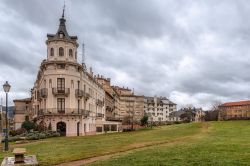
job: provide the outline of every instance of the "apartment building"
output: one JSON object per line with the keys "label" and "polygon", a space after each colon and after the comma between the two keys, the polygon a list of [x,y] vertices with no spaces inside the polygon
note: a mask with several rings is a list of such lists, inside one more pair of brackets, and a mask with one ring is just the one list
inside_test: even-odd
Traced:
{"label": "apartment building", "polygon": [[176,107],[177,105],[165,97],[159,97],[156,96],[152,97],[145,97],[144,100],[144,110],[145,114],[147,114],[149,118],[149,121],[155,122],[157,123],[166,122],[171,120],[169,116],[170,114],[171,113],[176,111]]}
{"label": "apartment building", "polygon": [[131,89],[117,86],[113,86],[113,88],[117,93],[119,95],[120,103],[119,115],[123,120],[128,119],[133,123],[140,123],[140,121],[144,115],[144,96],[142,96],[134,95],[133,91]]}
{"label": "apartment building", "polygon": [[103,76],[97,75],[97,78],[96,76],[98,83],[100,83],[102,85],[105,92],[105,119],[108,121],[121,121],[122,119],[119,113],[120,113],[120,100],[119,95],[114,89],[111,85],[111,80],[110,78],[106,78]]}
{"label": "apartment building", "polygon": [[229,102],[222,104],[219,107],[219,112],[218,119],[221,120],[237,120],[246,119],[250,119],[250,100],[246,100],[248,101],[243,101]]}

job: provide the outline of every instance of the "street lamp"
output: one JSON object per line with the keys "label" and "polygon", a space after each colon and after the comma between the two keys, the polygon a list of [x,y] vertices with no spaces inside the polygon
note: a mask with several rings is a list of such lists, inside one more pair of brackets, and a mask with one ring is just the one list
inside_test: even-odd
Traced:
{"label": "street lamp", "polygon": [[11,87],[8,83],[8,81],[6,81],[6,82],[3,86],[4,91],[6,94],[6,116],[5,114],[6,122],[6,128],[5,132],[6,130],[5,137],[5,142],[4,140],[5,144],[5,151],[8,151],[9,148],[8,143],[8,93]]}

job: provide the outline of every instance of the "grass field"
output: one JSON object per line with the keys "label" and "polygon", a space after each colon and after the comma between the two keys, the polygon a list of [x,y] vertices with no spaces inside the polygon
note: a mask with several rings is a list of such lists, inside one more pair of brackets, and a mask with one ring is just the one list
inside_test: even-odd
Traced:
{"label": "grass field", "polygon": [[[27,144],[19,145],[12,144],[10,148],[19,147],[25,147],[29,154],[36,154],[41,166],[42,165],[50,165],[77,160],[91,157],[120,152],[147,146],[146,148],[135,150],[129,152],[109,159],[105,161],[99,161],[92,164],[93,165],[167,165],[250,165],[250,121],[229,121],[227,122],[219,122],[197,123],[175,125],[156,127],[152,129],[146,129],[134,132],[124,133],[120,133],[81,137],[64,137],[47,139]],[[11,153],[7,154],[2,152],[0,154],[0,159],[7,155],[11,155]]]}
{"label": "grass field", "polygon": [[96,165],[100,166],[111,165],[119,165],[128,166],[135,165],[139,166],[146,165],[150,166],[165,165],[173,166],[174,165],[200,165],[219,165],[223,166],[230,165],[250,165],[250,121],[230,121],[226,122],[213,122],[207,123],[209,127],[208,128],[207,132],[203,132],[200,136],[174,144],[168,144],[155,146],[148,148],[145,150],[139,151],[118,157],[108,160],[92,164],[92,166]]}

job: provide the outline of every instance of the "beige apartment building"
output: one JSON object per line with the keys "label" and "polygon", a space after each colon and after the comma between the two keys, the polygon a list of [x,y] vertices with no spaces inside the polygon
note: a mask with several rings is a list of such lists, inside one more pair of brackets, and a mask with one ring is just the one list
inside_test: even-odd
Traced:
{"label": "beige apartment building", "polygon": [[176,112],[176,107],[177,105],[165,97],[159,97],[155,96],[153,97],[145,97],[144,100],[144,110],[145,114],[147,114],[149,118],[149,122],[150,121],[157,123],[165,122],[173,120],[170,118],[170,114],[174,112]]}
{"label": "beige apartment building", "polygon": [[114,89],[111,85],[111,80],[110,78],[106,78],[103,76],[96,75],[98,76],[96,77],[99,84],[100,83],[102,85],[105,92],[105,119],[108,121],[122,121],[122,117],[120,115],[120,100],[119,95]]}
{"label": "beige apartment building", "polygon": [[134,123],[140,123],[140,121],[144,115],[144,96],[142,96],[134,95],[133,91],[131,89],[117,86],[113,86],[114,89],[117,93],[119,95],[120,103],[119,115],[123,120],[128,119]]}

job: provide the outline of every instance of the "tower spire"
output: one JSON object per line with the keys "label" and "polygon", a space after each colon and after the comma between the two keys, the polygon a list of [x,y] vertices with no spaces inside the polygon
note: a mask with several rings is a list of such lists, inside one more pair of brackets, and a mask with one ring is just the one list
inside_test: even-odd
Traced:
{"label": "tower spire", "polygon": [[64,18],[65,6],[65,0],[64,0],[64,4],[63,9],[62,18]]}

